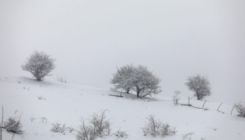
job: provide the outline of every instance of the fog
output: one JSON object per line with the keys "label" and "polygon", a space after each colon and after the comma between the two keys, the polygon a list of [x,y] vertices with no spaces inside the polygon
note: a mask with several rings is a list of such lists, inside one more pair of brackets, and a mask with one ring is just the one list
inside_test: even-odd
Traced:
{"label": "fog", "polygon": [[193,94],[185,85],[187,78],[199,74],[208,78],[211,84],[211,90],[212,94],[209,100],[231,103],[245,101],[245,13],[244,6],[245,2],[241,0],[235,0],[231,1],[225,0],[171,0],[167,1],[159,0],[150,1],[146,0],[125,0],[121,1],[109,0],[86,1],[82,0],[0,0],[0,77],[7,77],[21,76],[32,77],[28,72],[22,71],[21,66],[33,51],[42,51],[50,55],[55,59],[56,68],[52,73],[51,79],[55,79],[59,76],[65,77],[69,83],[109,89],[113,86],[109,82],[118,67],[128,64],[147,66],[150,71],[151,71],[161,79],[162,92],[158,96],[171,96],[175,90],[181,91],[181,96],[192,96]]}

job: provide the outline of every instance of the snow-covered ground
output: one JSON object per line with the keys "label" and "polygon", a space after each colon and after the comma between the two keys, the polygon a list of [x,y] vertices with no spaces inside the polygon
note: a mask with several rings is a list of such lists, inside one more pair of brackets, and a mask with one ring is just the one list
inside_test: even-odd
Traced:
{"label": "snow-covered ground", "polygon": [[[108,94],[117,94],[108,90],[82,86],[76,85],[72,85],[50,80],[46,80],[42,82],[37,82],[31,79],[22,77],[18,78],[0,77],[0,105],[4,105],[4,118],[5,122],[9,117],[14,117],[19,118],[21,115],[21,122],[23,126],[24,134],[22,135],[15,135],[13,140],[69,140],[76,139],[76,131],[72,132],[66,132],[66,134],[56,133],[50,131],[53,123],[63,123],[78,130],[81,123],[81,118],[86,119],[95,113],[99,113],[103,110],[107,110],[106,113],[107,117],[111,122],[112,134],[120,129],[128,134],[128,140],[146,140],[153,139],[158,140],[162,139],[169,140],[182,140],[182,135],[191,132],[193,132],[192,140],[201,140],[201,138],[205,138],[207,140],[245,140],[245,118],[236,117],[236,112],[235,110],[231,116],[229,112],[233,105],[225,105],[220,108],[220,110],[224,110],[224,114],[216,111],[220,103],[207,102],[205,106],[208,110],[197,109],[192,107],[182,106],[181,105],[175,106],[172,101],[171,97],[158,98],[157,96],[153,99],[138,99],[131,95],[127,95],[121,98],[110,96]],[[176,135],[164,137],[165,138],[160,137],[144,136],[142,130],[145,124],[147,115],[154,115],[156,119],[158,119],[177,129]],[[3,140],[10,140],[13,134],[3,131]],[[203,102],[192,99],[191,102],[194,106],[202,107]],[[114,140],[118,138],[112,135],[104,138],[97,138],[100,139]],[[187,103],[187,100],[180,100],[184,103]],[[48,122],[44,121],[45,118]]]}

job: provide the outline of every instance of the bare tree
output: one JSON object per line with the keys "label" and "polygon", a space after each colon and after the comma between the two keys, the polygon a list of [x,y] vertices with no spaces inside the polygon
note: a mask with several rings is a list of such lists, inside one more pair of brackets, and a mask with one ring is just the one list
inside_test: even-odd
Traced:
{"label": "bare tree", "polygon": [[189,89],[190,90],[195,92],[195,96],[197,96],[197,99],[200,100],[204,98],[205,96],[209,96],[211,93],[210,88],[210,84],[207,78],[203,77],[202,77],[199,75],[193,77],[189,77],[187,82],[186,85]]}
{"label": "bare tree", "polygon": [[179,103],[180,98],[179,95],[181,92],[177,90],[176,92],[175,90],[175,95],[173,97],[173,101],[175,105],[178,105]]}
{"label": "bare tree", "polygon": [[24,65],[22,65],[23,70],[30,72],[37,80],[38,81],[44,80],[42,79],[49,74],[55,67],[54,63],[54,59],[53,59],[48,55],[42,52],[35,51],[28,59],[27,63]]}
{"label": "bare tree", "polygon": [[137,95],[137,97],[144,97],[148,95],[155,94],[156,94],[162,91],[161,90],[159,86],[160,80],[160,79],[151,73],[146,67],[142,66],[135,67],[131,65],[127,65],[117,70],[119,71],[117,71],[116,75],[115,73],[111,82],[113,85],[114,83],[114,89],[122,89],[126,91],[127,92],[129,92],[129,90],[133,90],[136,91]]}

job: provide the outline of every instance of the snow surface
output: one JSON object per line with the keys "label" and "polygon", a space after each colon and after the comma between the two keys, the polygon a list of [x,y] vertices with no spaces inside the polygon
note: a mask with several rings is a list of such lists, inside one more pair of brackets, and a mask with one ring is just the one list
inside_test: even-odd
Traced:
{"label": "snow surface", "polygon": [[[158,140],[162,139],[169,140],[182,140],[182,135],[193,131],[192,140],[199,140],[204,137],[207,140],[245,140],[245,118],[238,117],[235,110],[231,116],[230,113],[232,106],[227,104],[221,106],[220,110],[225,113],[217,112],[217,107],[221,103],[207,102],[205,106],[209,110],[198,109],[181,105],[175,106],[170,96],[162,98],[157,97],[146,99],[138,99],[133,95],[127,95],[123,94],[124,98],[109,96],[109,94],[117,94],[110,91],[102,89],[62,83],[56,81],[48,80],[40,82],[24,77],[14,78],[4,77],[0,77],[0,105],[4,105],[4,120],[10,117],[14,117],[18,118],[21,116],[20,120],[23,126],[24,135],[14,135],[14,140],[68,140],[76,139],[76,131],[71,133],[67,132],[65,134],[51,132],[52,124],[58,122],[74,128],[78,130],[81,123],[81,118],[87,119],[95,113],[99,113],[103,110],[107,110],[106,113],[108,119],[110,120],[113,133],[120,129],[128,134],[128,138],[120,138],[131,140],[147,140],[151,139]],[[158,119],[177,129],[176,135],[164,137],[143,136],[142,128],[144,127],[147,115],[153,115]],[[190,103],[198,107],[202,107],[204,101],[197,101],[192,99]],[[10,140],[13,134],[3,131],[3,140]],[[118,138],[113,135],[107,137],[98,139],[114,140]],[[181,99],[180,103],[187,103],[187,100]],[[43,118],[47,118],[47,122],[43,122]],[[32,122],[30,118],[35,118]],[[38,97],[42,97],[41,101]]]}

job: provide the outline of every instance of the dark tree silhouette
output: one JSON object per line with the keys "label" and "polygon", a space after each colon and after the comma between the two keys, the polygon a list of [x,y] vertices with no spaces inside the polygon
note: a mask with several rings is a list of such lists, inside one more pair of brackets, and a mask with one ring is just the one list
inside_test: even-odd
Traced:
{"label": "dark tree silhouette", "polygon": [[189,89],[190,90],[195,92],[195,96],[197,96],[197,99],[200,100],[204,98],[205,96],[209,96],[211,93],[210,88],[210,84],[208,80],[209,79],[204,78],[206,77],[202,77],[199,75],[193,77],[189,77],[187,82],[186,85]]}
{"label": "dark tree silhouette", "polygon": [[54,59],[53,59],[48,55],[42,52],[35,51],[30,57],[29,56],[27,63],[24,65],[22,65],[23,70],[30,72],[35,77],[37,81],[42,81],[44,77],[48,75],[55,67],[54,63]]}

